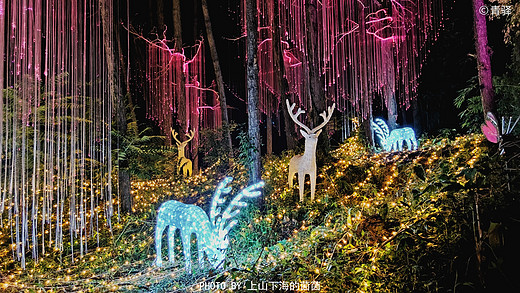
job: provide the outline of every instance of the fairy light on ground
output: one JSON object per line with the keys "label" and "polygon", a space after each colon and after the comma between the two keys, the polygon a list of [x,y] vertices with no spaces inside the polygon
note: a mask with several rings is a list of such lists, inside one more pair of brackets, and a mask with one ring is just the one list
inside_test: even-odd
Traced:
{"label": "fairy light on ground", "polygon": [[[415,228],[415,223],[436,217],[441,212],[433,203],[447,196],[446,192],[435,193],[430,202],[414,208],[403,206],[404,192],[410,192],[414,188],[421,190],[426,182],[422,183],[413,173],[412,167],[420,165],[428,175],[438,171],[440,162],[448,163],[452,174],[459,172],[465,168],[476,168],[485,152],[479,136],[469,136],[450,141],[445,140],[434,142],[422,141],[421,156],[410,158],[405,155],[387,157],[383,155],[367,156],[362,154],[363,146],[340,147],[335,154],[338,159],[322,168],[318,183],[340,186],[342,181],[347,180],[354,170],[367,167],[365,173],[356,175],[351,190],[357,193],[355,201],[351,195],[334,193],[334,189],[331,187],[316,195],[322,202],[309,205],[290,204],[293,193],[283,187],[282,182],[286,180],[287,169],[284,165],[284,158],[272,160],[268,170],[270,177],[263,177],[270,183],[270,196],[267,200],[280,206],[265,215],[256,215],[245,230],[268,224],[273,225],[283,225],[287,221],[290,236],[286,238],[286,243],[280,252],[271,247],[258,261],[257,267],[262,270],[298,259],[305,262],[323,242],[331,241],[338,247],[336,252],[330,248],[324,249],[322,262],[313,264],[312,270],[320,268],[320,276],[327,276],[328,257],[336,257],[341,249],[346,256],[358,257],[364,252],[370,262],[362,271],[369,276],[381,270],[379,261],[392,246],[392,239],[404,232]],[[34,271],[26,273],[20,270],[12,273],[12,277],[1,280],[1,288],[31,288],[30,282],[25,279],[30,273],[35,278],[39,278],[49,293],[51,287],[57,287],[66,282],[65,272],[69,271],[69,282],[90,283],[92,287],[101,286],[107,289],[116,288],[120,290],[127,288],[108,281],[102,285],[100,281],[95,279],[91,263],[107,263],[116,255],[123,251],[141,250],[151,245],[150,231],[148,226],[127,239],[119,239],[114,247],[101,247],[94,249],[95,244],[83,258],[76,257],[78,268],[74,268],[66,261],[59,270],[57,264],[41,262]],[[142,181],[138,181],[131,186],[135,196],[139,194],[139,206],[137,210],[146,213],[154,210],[157,206],[157,202],[172,198],[187,199],[195,192],[207,202],[211,186],[215,181],[212,176],[201,175],[189,179],[180,186],[169,179]],[[383,204],[388,204],[390,215],[409,215],[407,219],[403,218],[397,227],[375,237],[374,242],[359,242],[361,229],[367,229],[363,225],[371,215],[378,212]],[[143,267],[150,263],[154,257],[153,252],[146,259],[134,260],[126,259],[106,269],[112,277],[122,274],[132,268]],[[121,282],[131,282],[140,276],[148,278],[149,283],[154,285],[157,272],[152,270],[117,278]],[[335,200],[337,196],[343,199],[337,203],[345,209],[345,214],[328,217],[322,211]],[[126,224],[113,223],[117,231],[125,229]],[[295,221],[297,212],[305,212],[305,217],[301,220]],[[248,256],[244,259],[252,265],[258,258]],[[168,278],[178,277],[177,272],[168,272]],[[250,269],[247,264],[239,264],[240,268]],[[436,246],[435,242],[426,244],[428,248]],[[53,275],[61,278],[46,279]],[[347,209],[351,209],[351,217],[347,213]],[[51,232],[54,233],[55,226],[51,226]],[[330,199],[325,202],[325,193]],[[327,228],[318,233],[318,228]],[[282,199],[290,203],[281,204]],[[411,216],[406,210],[414,211]],[[357,202],[361,206],[352,206]],[[295,245],[298,249],[289,249]],[[343,197],[350,197],[346,202]],[[77,288],[83,288],[76,283]]]}

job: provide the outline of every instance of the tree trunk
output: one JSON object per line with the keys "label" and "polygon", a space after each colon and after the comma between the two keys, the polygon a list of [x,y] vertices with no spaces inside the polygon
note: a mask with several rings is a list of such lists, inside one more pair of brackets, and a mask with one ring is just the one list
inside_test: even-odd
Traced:
{"label": "tree trunk", "polygon": [[413,127],[416,134],[417,135],[419,135],[421,132],[421,126],[419,106],[417,98],[416,98],[412,100],[413,118]]}
{"label": "tree trunk", "polygon": [[147,1],[148,3],[148,15],[150,23],[150,26],[153,27],[155,26],[155,21],[154,23],[155,17],[154,3],[151,1]]}
{"label": "tree trunk", "polygon": [[308,70],[312,105],[315,112],[315,117],[318,117],[320,112],[321,113],[326,110],[325,104],[324,85],[323,79],[321,78],[320,69],[321,67],[319,63],[318,33],[317,12],[317,0],[306,0],[305,4],[306,6],[306,19],[305,19],[307,28],[306,32],[307,46]]}
{"label": "tree trunk", "polygon": [[232,144],[230,130],[229,126],[228,111],[223,79],[220,67],[219,60],[214,39],[212,29],[211,22],[208,9],[207,0],[201,0],[203,15],[204,15],[207,38],[208,38],[208,43],[213,63],[218,90],[219,96],[219,101],[221,109],[222,117],[222,122],[224,138],[226,141],[228,150],[232,153]]}
{"label": "tree trunk", "polygon": [[405,107],[402,107],[401,110],[402,121],[402,125],[406,125],[408,124],[407,117],[407,111]]}
{"label": "tree trunk", "polygon": [[484,118],[485,118],[488,112],[494,113],[495,109],[494,91],[492,81],[491,60],[490,62],[491,49],[488,45],[487,34],[486,15],[480,13],[479,9],[485,5],[483,0],[473,0],[474,24],[474,34],[477,60],[477,64],[480,87],[481,98]]}
{"label": "tree trunk", "polygon": [[[176,95],[178,99],[178,120],[181,130],[179,135],[182,142],[187,139],[186,134],[189,130],[187,124],[190,114],[186,108],[186,99],[185,76],[183,68],[177,68],[175,72],[183,72],[177,81],[178,87],[176,87]],[[174,30],[174,48],[175,52],[182,52],[183,46],[180,0],[173,0],[172,11]],[[192,140],[192,148],[187,152],[192,154],[191,155],[193,166],[193,174],[198,174],[198,162],[197,155],[198,145],[198,140]],[[179,66],[184,66],[180,63],[175,63]],[[199,131],[193,129],[196,133],[197,136]]]}
{"label": "tree trunk", "polygon": [[272,113],[269,113],[265,116],[267,116],[266,123],[266,147],[267,150],[266,151],[267,155],[271,155],[272,153],[272,149],[273,145],[272,140],[273,131],[272,126],[273,122],[272,121]]}
{"label": "tree trunk", "polygon": [[[327,110],[326,109],[326,104],[324,90],[324,82],[320,70],[321,66],[319,62],[318,29],[317,0],[305,0],[306,15],[305,18],[307,28],[306,32],[307,50],[307,69],[309,80],[310,92],[312,105],[312,109],[310,111],[312,121],[314,121],[314,125],[321,123],[320,119],[323,119],[318,115]],[[324,131],[324,139],[320,140],[322,145],[321,150],[328,152],[330,145],[327,135],[327,131]]]}
{"label": "tree trunk", "polygon": [[396,128],[397,126],[397,121],[398,113],[397,104],[395,96],[395,92],[387,96],[386,107],[387,105],[387,118],[389,129],[392,130]]}
{"label": "tree trunk", "polygon": [[293,123],[294,123],[290,117],[287,109],[284,104],[285,102],[286,101],[282,101],[282,106],[280,107],[281,109],[284,121],[284,127],[286,138],[287,147],[289,150],[293,150],[296,148],[297,142],[296,138],[297,136],[294,127]]}
{"label": "tree trunk", "polygon": [[[125,87],[126,95],[125,93],[126,101],[126,107],[128,114],[130,121],[133,125],[129,130],[127,126],[127,134],[135,136],[138,136],[137,117],[134,108],[130,87],[130,82],[129,73],[130,67],[129,60],[127,60],[127,67],[125,67],[125,59],[123,54],[123,50],[121,44],[120,32],[119,28],[115,30],[115,37],[118,43],[119,64],[122,71],[120,75],[126,77],[119,79],[121,83],[124,83],[124,86],[120,86],[120,89]],[[128,56],[129,54],[129,43],[127,43]],[[128,41],[129,39],[129,35],[127,35]]]}
{"label": "tree trunk", "polygon": [[[186,112],[186,106],[185,83],[185,78],[182,66],[184,66],[180,63],[175,63],[182,68],[176,68],[176,72],[181,72],[183,73],[176,82],[180,86],[176,87],[177,95],[179,103],[178,106],[179,111],[178,116],[179,123],[181,127],[180,136],[182,142],[186,139],[187,123],[188,116]],[[182,27],[180,9],[180,0],[173,0],[173,9],[172,9],[174,29],[174,52],[182,52]]]}
{"label": "tree trunk", "polygon": [[[120,135],[126,136],[127,131],[126,108],[125,102],[118,82],[119,76],[116,65],[117,61],[112,43],[112,37],[110,34],[109,29],[110,25],[111,27],[109,13],[106,1],[111,1],[109,0],[100,0],[100,8],[102,16],[103,41],[107,62],[110,92],[117,107],[117,124]],[[132,199],[130,191],[130,177],[128,171],[128,160],[118,160],[118,181],[121,200],[121,211],[124,213],[129,213],[132,209]]]}
{"label": "tree trunk", "polygon": [[198,25],[198,12],[199,8],[198,5],[198,1],[193,1],[193,9],[194,13],[193,20],[193,35],[194,39],[198,39],[200,37]]}
{"label": "tree trunk", "polygon": [[164,8],[164,4],[163,0],[157,0],[157,14],[158,30],[158,34],[162,36],[164,29],[165,31],[164,13],[163,14]]}
{"label": "tree trunk", "polygon": [[259,85],[259,73],[257,54],[257,25],[258,27],[257,18],[256,0],[246,0],[246,27],[247,35],[246,44],[247,55],[247,91],[248,127],[248,131],[250,142],[252,145],[251,151],[252,165],[250,169],[250,181],[254,183],[258,182],[261,178],[260,165],[260,140],[259,117],[259,111],[258,107],[259,103],[259,93],[258,89]]}
{"label": "tree trunk", "polygon": [[273,52],[273,58],[275,63],[275,67],[279,74],[278,81],[281,94],[281,110],[283,114],[284,120],[284,125],[287,148],[291,150],[295,149],[296,145],[296,138],[297,136],[292,123],[293,123],[289,116],[289,115],[285,106],[285,100],[289,99],[289,86],[288,81],[285,74],[285,68],[283,51],[281,45],[282,39],[280,31],[279,4],[277,0],[274,6],[274,11],[273,38],[272,42]]}
{"label": "tree trunk", "polygon": [[[178,111],[177,115],[180,128],[180,140],[182,141],[186,140],[187,123],[189,116],[187,112],[186,105],[185,82],[185,77],[183,69],[183,64],[179,62],[175,62],[176,66],[181,68],[176,68],[176,72],[180,72],[182,73],[176,81],[175,92],[178,102]],[[181,53],[183,41],[182,40],[182,27],[180,9],[180,0],[173,0],[173,9],[174,38],[174,51]]]}
{"label": "tree trunk", "polygon": [[365,99],[364,108],[364,119],[365,132],[368,142],[370,146],[374,147],[374,135],[372,127],[372,100],[368,90],[367,71],[366,54],[367,46],[365,21],[365,7],[363,3],[359,3],[360,15],[360,29],[359,27],[360,35],[360,52],[361,54],[360,59],[362,63],[361,66],[361,98]]}
{"label": "tree trunk", "polygon": [[175,51],[180,52],[182,49],[182,28],[181,17],[180,4],[180,0],[173,0],[173,7],[172,12],[174,28],[174,37],[175,45],[174,47]]}

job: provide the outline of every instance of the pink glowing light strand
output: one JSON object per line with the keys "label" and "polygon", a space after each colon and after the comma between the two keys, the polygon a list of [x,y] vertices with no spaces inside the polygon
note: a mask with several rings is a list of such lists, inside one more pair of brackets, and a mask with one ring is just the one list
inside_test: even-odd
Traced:
{"label": "pink glowing light strand", "polygon": [[[4,98],[3,94],[4,82],[4,62],[0,62],[0,158],[3,158],[4,150]],[[5,4],[4,0],[0,0],[0,60],[3,60],[5,55],[5,44],[7,40],[5,38]],[[4,213],[6,197],[5,187],[0,185],[1,192],[0,197],[0,216]],[[0,180],[2,180],[4,172],[2,167],[0,164]]]}
{"label": "pink glowing light strand", "polygon": [[[324,66],[320,69],[324,76],[327,95],[333,98],[341,110],[348,110],[347,103],[351,103],[355,112],[365,116],[363,104],[373,98],[361,97],[359,78],[361,72],[366,72],[370,97],[376,95],[385,96],[398,94],[401,107],[408,107],[415,94],[420,65],[425,55],[424,45],[430,35],[437,36],[442,15],[442,1],[421,1],[417,2],[405,1],[391,1],[390,7],[383,7],[373,1],[364,7],[366,19],[359,19],[360,2],[352,0],[331,0],[319,2],[318,12],[320,17],[318,21],[321,30],[319,43],[322,53],[320,62]],[[291,44],[291,50],[302,51],[301,62],[306,65],[305,18],[304,0],[278,1],[283,34],[287,43]],[[270,39],[269,30],[264,29],[260,31],[259,62],[261,69],[263,104],[267,106],[266,98],[269,94],[277,95],[277,89],[271,81],[278,74],[271,64],[270,56],[262,46],[264,41]],[[258,9],[262,17],[259,17],[259,27],[269,27],[274,4],[258,1]],[[367,42],[360,47],[359,22],[365,22]],[[295,92],[305,95],[306,80],[288,81],[301,89]],[[359,58],[361,48],[366,51],[367,61],[362,63]],[[310,99],[304,96],[297,97],[305,103]],[[286,76],[291,80],[291,73],[285,72]],[[363,70],[360,66],[367,66]],[[268,111],[267,107],[263,111]]]}
{"label": "pink glowing light strand", "polygon": [[[98,211],[102,213],[109,224],[112,213],[111,184],[111,151],[110,130],[112,110],[111,98],[108,93],[107,71],[100,59],[104,59],[103,41],[98,3],[90,0],[69,2],[54,0],[5,1],[0,0],[0,57],[0,87],[9,89],[8,96],[1,96],[0,109],[0,136],[3,160],[0,169],[0,179],[2,207],[0,214],[7,213],[8,222],[13,232],[13,251],[16,258],[25,266],[25,256],[31,245],[33,258],[37,259],[39,248],[43,254],[49,248],[63,249],[64,229],[68,228],[72,249],[76,249],[75,239],[79,240],[80,255],[84,254],[87,248],[86,239],[99,234]],[[78,186],[77,181],[88,182],[89,186]],[[12,109],[13,113],[9,116],[5,109]]]}
{"label": "pink glowing light strand", "polygon": [[[218,105],[218,95],[214,90],[205,86],[205,72],[204,43],[201,41],[189,48],[184,48],[182,52],[175,52],[168,47],[168,41],[164,39],[153,41],[149,41],[143,38],[147,43],[147,60],[146,72],[148,87],[146,96],[147,110],[147,116],[158,124],[165,135],[169,135],[170,127],[174,126],[173,116],[183,110],[186,115],[186,129],[180,130],[186,133],[190,130],[194,130],[195,134],[192,144],[191,152],[195,153],[198,146],[200,127],[207,128],[217,128],[221,126],[220,109]],[[180,78],[184,78],[185,90],[185,108],[180,110],[178,97],[180,82]],[[190,60],[185,56],[185,51],[193,56]]]}
{"label": "pink glowing light strand", "polygon": [[[275,65],[273,47],[273,31],[272,26],[274,22],[274,5],[279,5],[279,9],[285,9],[279,1],[256,2],[260,11],[259,24],[259,36],[258,57],[260,77],[260,89],[259,93],[260,105],[260,110],[265,114],[271,115],[273,113],[277,115],[281,102],[281,90],[279,87],[279,80],[283,77],[287,78],[289,85],[289,92],[291,103],[297,99],[299,104],[308,105],[309,100],[302,100],[307,83],[304,77],[304,69],[302,65],[305,61],[303,52],[298,52],[297,48],[291,48],[291,43],[282,40],[280,45],[282,50],[282,56],[285,68],[285,72],[281,72]],[[280,13],[280,23],[284,23],[285,19],[284,13]],[[282,34],[287,35],[287,31],[282,29]],[[302,38],[299,42],[304,42]]]}

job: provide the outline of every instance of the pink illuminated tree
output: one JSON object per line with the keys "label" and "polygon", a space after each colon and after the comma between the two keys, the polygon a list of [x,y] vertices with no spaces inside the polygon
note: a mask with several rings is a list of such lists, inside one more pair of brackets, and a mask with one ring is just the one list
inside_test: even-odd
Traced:
{"label": "pink illuminated tree", "polygon": [[491,49],[488,45],[487,33],[486,14],[481,13],[481,8],[484,7],[484,0],[473,0],[474,30],[475,45],[477,58],[477,65],[480,88],[481,99],[482,103],[484,120],[486,118],[488,112],[495,113],[495,95],[492,82],[491,61]]}
{"label": "pink illuminated tree", "polygon": [[[179,0],[173,0],[174,41],[167,40],[165,30],[162,37],[157,36],[156,40],[150,40],[136,32],[132,33],[146,42],[147,48],[146,76],[147,82],[147,89],[145,95],[147,112],[147,116],[158,124],[164,136],[169,138],[169,128],[179,124],[181,138],[189,131],[194,130],[195,136],[187,153],[191,153],[195,166],[197,166],[197,158],[199,139],[199,129],[204,128],[223,128],[225,145],[228,150],[232,149],[224,85],[210,19],[206,0],[201,0],[201,6],[205,21],[207,44],[201,41],[191,47],[183,47],[180,2]],[[209,48],[215,75],[215,84],[206,84],[205,46]]]}
{"label": "pink illuminated tree", "polygon": [[[282,93],[281,87],[276,81],[283,75],[288,81],[291,101],[300,103],[310,112],[318,112],[327,102],[336,102],[340,111],[344,112],[344,119],[360,116],[365,120],[370,120],[372,100],[380,97],[387,108],[390,125],[394,124],[397,117],[397,108],[409,108],[416,94],[417,83],[422,61],[427,53],[426,42],[435,38],[439,30],[442,13],[442,1],[414,1],[400,0],[384,1],[328,0],[324,1],[304,0],[288,1],[257,1],[257,8],[259,12],[259,29],[260,105],[262,113],[277,113]],[[282,48],[285,68],[282,72],[271,52],[275,43]],[[280,29],[280,33],[274,38],[275,29]],[[278,17],[280,25],[274,23]]]}
{"label": "pink illuminated tree", "polygon": [[222,74],[220,67],[220,63],[215,42],[213,35],[211,20],[208,7],[206,0],[201,0],[202,8],[204,19],[207,39],[208,39],[209,48],[215,73],[215,78],[217,85],[218,93],[218,97],[221,108],[222,122],[224,139],[226,140],[228,150],[232,152],[232,143],[230,131],[229,127],[229,123],[227,107],[227,102],[225,92],[223,79]]}
{"label": "pink illuminated tree", "polygon": [[0,213],[5,225],[12,231],[12,254],[25,268],[26,256],[31,254],[35,260],[53,250],[59,251],[66,250],[74,262],[78,255],[84,256],[95,242],[99,243],[100,230],[111,230],[116,202],[113,198],[112,120],[120,95],[114,86],[116,77],[114,46],[114,10],[113,1],[51,0],[0,0],[0,146],[0,187]]}
{"label": "pink illuminated tree", "polygon": [[[214,89],[205,86],[205,72],[204,45],[202,41],[193,47],[185,48],[180,52],[170,48],[170,41],[163,39],[157,39],[152,41],[139,37],[147,42],[147,63],[146,67],[147,85],[146,101],[148,117],[156,122],[165,136],[169,135],[171,127],[176,124],[183,126],[181,131],[186,133],[190,130],[194,131],[195,135],[192,142],[191,153],[194,154],[199,142],[199,128],[218,128],[222,126],[221,109],[218,99],[219,95]],[[191,53],[192,57],[188,58],[185,54]],[[175,114],[177,115],[177,121],[173,121]],[[182,117],[186,117],[185,120],[179,121]]]}

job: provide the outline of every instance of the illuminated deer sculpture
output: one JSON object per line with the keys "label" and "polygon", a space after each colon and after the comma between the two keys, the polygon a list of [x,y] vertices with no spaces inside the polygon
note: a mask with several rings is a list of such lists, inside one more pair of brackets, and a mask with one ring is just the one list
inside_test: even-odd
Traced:
{"label": "illuminated deer sculpture", "polygon": [[178,151],[178,164],[177,171],[178,175],[180,173],[184,175],[184,176],[188,176],[192,175],[192,161],[189,159],[185,157],[185,148],[188,143],[193,139],[194,135],[194,134],[193,130],[190,130],[190,134],[188,136],[187,134],[188,140],[181,142],[177,137],[178,134],[172,129],[171,128],[171,132],[174,139],[175,139]]}
{"label": "illuminated deer sculpture", "polygon": [[377,117],[372,123],[373,128],[376,135],[379,139],[382,146],[385,151],[402,151],[405,141],[409,150],[415,150],[419,147],[416,139],[414,130],[409,127],[398,128],[390,131],[385,121]]}
{"label": "illuminated deer sculpture", "polygon": [[256,189],[260,188],[265,184],[262,181],[252,185],[240,191],[238,195],[233,198],[227,207],[224,212],[220,213],[221,209],[219,206],[226,201],[220,197],[223,194],[227,194],[231,191],[231,187],[226,187],[233,179],[227,176],[218,186],[214,194],[211,204],[209,217],[199,206],[184,204],[173,200],[165,202],[161,205],[158,211],[156,228],[155,233],[155,240],[156,258],[154,264],[160,268],[162,264],[161,248],[162,244],[162,235],[165,228],[168,227],[168,239],[169,259],[170,263],[174,261],[174,238],[176,229],[180,229],[180,235],[183,247],[183,251],[185,262],[185,270],[191,273],[191,235],[195,233],[198,245],[198,258],[199,266],[202,266],[204,252],[213,268],[219,269],[223,264],[229,244],[228,235],[231,229],[237,224],[237,220],[233,218],[240,213],[240,209],[248,205],[242,199],[257,197],[262,193]]}
{"label": "illuminated deer sculpture", "polygon": [[292,188],[293,184],[293,178],[296,173],[298,174],[299,189],[300,201],[303,201],[304,189],[304,183],[305,175],[309,173],[311,185],[311,201],[315,200],[314,199],[316,180],[317,167],[316,160],[316,149],[318,138],[322,130],[321,130],[328,122],[331,118],[334,111],[335,105],[328,107],[328,110],[320,114],[324,121],[319,125],[311,130],[311,129],[298,120],[298,115],[306,112],[300,108],[294,113],[295,104],[290,105],[289,101],[286,99],[286,104],[288,109],[289,115],[296,124],[301,127],[300,131],[305,139],[305,147],[303,155],[296,155],[291,158],[289,165],[289,172],[288,179],[289,187]]}

